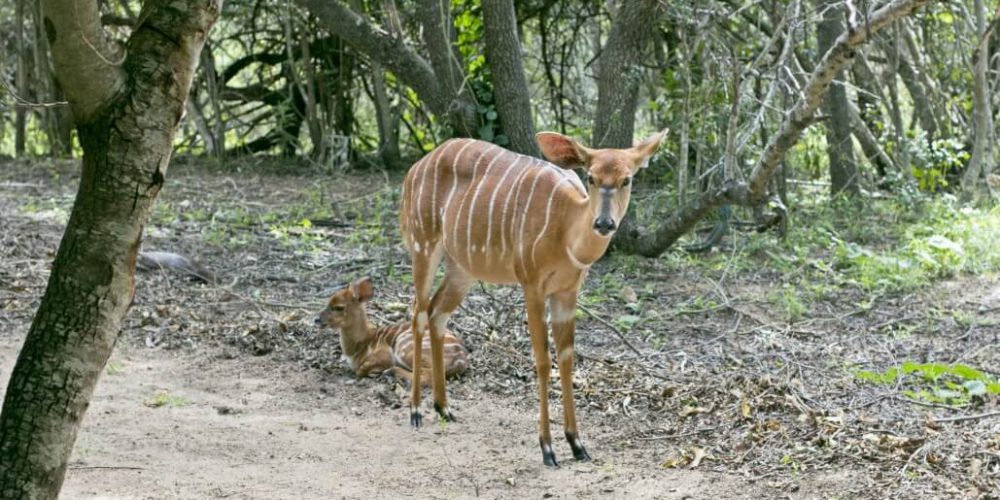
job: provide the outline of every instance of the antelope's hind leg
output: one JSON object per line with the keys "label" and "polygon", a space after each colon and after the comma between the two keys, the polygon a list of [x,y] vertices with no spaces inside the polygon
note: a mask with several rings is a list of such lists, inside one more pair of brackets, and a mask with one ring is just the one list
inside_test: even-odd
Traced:
{"label": "antelope's hind leg", "polygon": [[446,271],[443,281],[435,294],[431,303],[430,322],[431,348],[432,388],[435,409],[440,417],[449,422],[454,422],[455,418],[448,406],[446,388],[446,369],[444,359],[444,337],[447,330],[447,322],[454,310],[458,308],[474,281],[470,275],[449,260],[446,266]]}
{"label": "antelope's hind leg", "polygon": [[420,406],[422,395],[421,373],[422,345],[424,331],[427,329],[431,303],[430,296],[434,275],[442,257],[442,248],[436,243],[426,245],[423,254],[418,250],[410,252],[413,269],[413,278],[415,290],[412,325],[413,344],[411,365],[412,369],[412,375],[410,409],[410,423],[413,428],[419,428],[422,423],[422,416],[420,412]]}

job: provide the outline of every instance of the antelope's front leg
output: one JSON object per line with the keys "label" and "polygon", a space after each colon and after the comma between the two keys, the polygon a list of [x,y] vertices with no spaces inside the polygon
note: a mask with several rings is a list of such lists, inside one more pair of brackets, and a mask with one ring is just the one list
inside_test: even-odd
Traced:
{"label": "antelope's front leg", "polygon": [[410,410],[410,423],[413,428],[419,428],[422,424],[422,417],[419,409],[422,395],[421,376],[422,353],[423,333],[428,323],[426,308],[419,310],[419,305],[420,301],[418,299],[411,327],[413,342],[411,365],[412,372]]}
{"label": "antelope's front leg", "polygon": [[528,326],[530,331],[536,368],[539,392],[539,441],[543,456],[543,462],[546,466],[558,467],[552,445],[549,420],[549,409],[548,398],[551,369],[551,360],[548,347],[547,330],[544,317],[545,309],[545,304],[543,296],[526,288],[525,293]]}
{"label": "antelope's front leg", "polygon": [[590,457],[580,440],[575,415],[575,406],[573,388],[575,322],[577,291],[554,294],[550,297],[550,316],[556,349],[562,394],[566,438],[576,459],[582,461],[591,461]]}

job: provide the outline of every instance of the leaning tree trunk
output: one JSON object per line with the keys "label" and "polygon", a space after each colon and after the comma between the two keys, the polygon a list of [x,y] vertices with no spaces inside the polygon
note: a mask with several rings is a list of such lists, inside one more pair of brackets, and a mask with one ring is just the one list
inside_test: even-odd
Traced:
{"label": "leaning tree trunk", "polygon": [[658,0],[630,0],[622,3],[599,59],[598,101],[591,147],[605,148],[626,148],[632,146],[635,116],[638,100],[641,71],[639,64],[643,58],[650,43],[656,25],[655,21],[660,11]]}
{"label": "leaning tree trunk", "polygon": [[60,489],[76,436],[98,378],[110,354],[134,294],[134,269],[144,227],[164,180],[174,138],[203,42],[222,5],[218,0],[148,0],[122,57],[105,38],[97,2],[77,0],[44,0],[45,26],[59,80],[63,82],[74,115],[84,155],[82,173],[76,201],[54,262],[47,287],[8,384],[0,421],[0,498],[56,498]]}
{"label": "leaning tree trunk", "polygon": [[788,151],[796,144],[807,127],[815,122],[814,115],[835,75],[841,72],[853,58],[856,48],[882,29],[897,20],[912,13],[915,9],[931,2],[931,0],[894,0],[865,17],[866,23],[859,26],[852,26],[838,37],[833,45],[820,60],[804,85],[796,103],[787,113],[778,133],[771,138],[755,165],[747,182],[727,182],[704,193],[669,216],[652,231],[644,234],[638,227],[620,229],[614,241],[616,248],[625,252],[651,257],[659,256],[711,211],[725,204],[755,207],[767,200],[767,187]]}
{"label": "leaning tree trunk", "polygon": [[529,90],[525,79],[521,55],[521,46],[518,36],[515,8],[512,0],[495,0],[482,3],[485,48],[495,92],[497,106],[504,130],[510,141],[509,149],[520,153],[539,157],[540,155],[534,136]]}
{"label": "leaning tree trunk", "polygon": [[[831,195],[849,194],[854,195],[859,193],[859,173],[853,150],[851,115],[852,106],[848,99],[846,89],[843,80],[846,72],[839,70],[829,89],[823,104],[823,112],[830,117],[825,123],[831,182]],[[844,16],[840,6],[841,0],[825,0],[820,7],[823,11],[822,18],[817,31],[818,54],[825,54],[835,43],[843,30],[841,20]]]}

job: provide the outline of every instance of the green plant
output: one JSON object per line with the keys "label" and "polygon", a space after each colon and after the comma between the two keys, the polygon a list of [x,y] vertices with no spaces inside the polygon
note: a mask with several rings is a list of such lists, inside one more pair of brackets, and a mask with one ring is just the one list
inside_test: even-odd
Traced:
{"label": "green plant", "polygon": [[809,308],[805,302],[801,299],[799,291],[792,285],[785,283],[780,290],[775,293],[772,300],[781,308],[784,314],[785,318],[788,322],[796,322],[800,320],[809,312]]}
{"label": "green plant", "polygon": [[854,376],[860,381],[880,385],[900,384],[903,389],[902,394],[913,399],[942,404],[963,405],[968,403],[971,398],[1000,394],[1000,383],[988,375],[976,369],[963,364],[921,363],[907,361],[896,367],[889,368],[883,372],[867,370],[852,370]]}
{"label": "green plant", "polygon": [[166,406],[173,408],[186,406],[190,402],[181,396],[173,396],[163,391],[156,393],[152,398],[150,398],[143,403],[147,406],[155,408]]}

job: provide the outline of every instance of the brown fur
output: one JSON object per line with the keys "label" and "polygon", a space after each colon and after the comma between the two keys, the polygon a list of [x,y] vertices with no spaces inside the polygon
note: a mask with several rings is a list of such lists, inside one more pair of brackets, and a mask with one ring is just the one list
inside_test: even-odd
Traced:
{"label": "brown fur", "polygon": [[[374,292],[371,283],[367,278],[363,278],[334,293],[329,300],[327,306],[319,315],[318,323],[340,331],[340,340],[343,354],[358,377],[376,376],[391,369],[396,376],[412,382],[413,337],[409,321],[390,325],[374,326],[370,324],[365,305]],[[468,352],[460,340],[449,331],[445,336],[445,357],[446,375],[450,378],[460,375],[468,369]],[[427,349],[421,357],[421,366],[430,369],[429,337],[422,341]],[[427,387],[431,380],[423,380],[422,384]]]}

